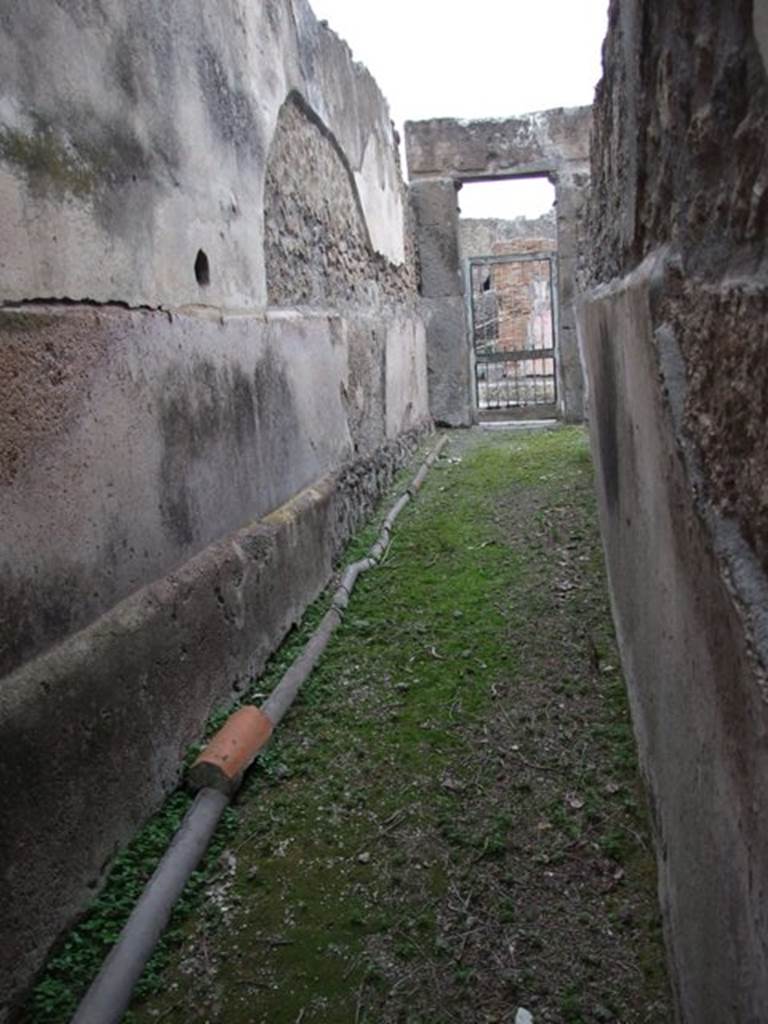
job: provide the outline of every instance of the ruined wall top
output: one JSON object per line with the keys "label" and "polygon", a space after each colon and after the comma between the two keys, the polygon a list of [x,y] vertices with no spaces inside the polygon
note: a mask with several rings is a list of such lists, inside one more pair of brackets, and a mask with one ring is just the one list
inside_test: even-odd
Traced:
{"label": "ruined wall top", "polygon": [[405,123],[405,138],[408,172],[411,179],[445,176],[467,181],[518,176],[556,174],[559,168],[566,163],[586,163],[589,159],[591,106],[559,108],[500,119],[464,120],[441,118]]}
{"label": "ruined wall top", "polygon": [[[226,4],[179,0],[170,6],[145,0],[80,0],[76,3],[30,0],[0,13],[0,63],[4,70],[0,112],[0,301],[42,298],[123,302],[133,306],[207,305],[232,309],[260,307],[267,301],[264,267],[264,192],[269,154],[281,110],[289,97],[296,96],[332,139],[358,199],[371,249],[397,265],[405,253],[401,175],[387,103],[368,71],[354,60],[348,46],[313,15],[307,0],[234,0]],[[203,250],[208,261],[201,285],[194,271],[197,250]]]}
{"label": "ruined wall top", "polygon": [[660,245],[668,245],[684,255],[686,269],[715,279],[738,266],[738,273],[748,273],[759,267],[768,275],[765,240],[768,229],[768,80],[762,51],[768,52],[768,3],[724,4],[711,0],[698,4],[653,5],[643,0],[612,0],[609,13],[610,29],[603,50],[604,74],[595,94],[589,221],[591,240],[587,282],[594,284],[624,275]]}
{"label": "ruined wall top", "polygon": [[537,247],[547,251],[556,246],[556,222],[554,208],[537,218],[528,218],[521,216],[511,219],[485,218],[461,218],[460,223],[460,240],[462,254],[464,258],[513,252],[532,251],[527,244],[532,240],[539,243]]}

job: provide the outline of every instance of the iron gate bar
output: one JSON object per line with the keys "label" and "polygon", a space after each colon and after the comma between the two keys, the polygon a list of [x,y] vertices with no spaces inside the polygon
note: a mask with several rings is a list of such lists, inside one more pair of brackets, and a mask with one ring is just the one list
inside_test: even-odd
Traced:
{"label": "iron gate bar", "polygon": [[498,352],[479,353],[483,362],[504,362],[531,361],[543,359],[550,359],[554,358],[554,348],[545,348],[541,349],[531,349],[505,350]]}
{"label": "iron gate bar", "polygon": [[[472,347],[475,360],[475,386],[478,411],[507,408],[523,413],[528,408],[541,407],[551,408],[556,405],[557,393],[556,350],[556,329],[557,315],[555,303],[554,280],[556,269],[556,252],[536,252],[531,253],[478,257],[470,257],[467,261],[467,290]],[[521,348],[494,350],[498,340],[499,326],[503,321],[496,306],[489,317],[487,309],[482,313],[485,318],[479,327],[475,268],[505,264],[523,264],[532,262],[546,263],[549,300],[549,330],[554,345],[546,348]],[[489,381],[489,372],[493,366],[503,367],[504,363],[509,364],[510,376],[503,369],[495,381]],[[546,372],[546,361],[551,361],[551,372]],[[486,334],[491,333],[491,337],[479,337],[478,333]],[[532,364],[532,369],[525,370],[525,363]],[[481,392],[485,388],[485,401]]]}
{"label": "iron gate bar", "polygon": [[484,265],[500,263],[509,263],[545,261],[551,263],[553,262],[555,253],[546,251],[537,253],[514,255],[506,254],[481,257],[468,257],[469,266],[478,265]]}

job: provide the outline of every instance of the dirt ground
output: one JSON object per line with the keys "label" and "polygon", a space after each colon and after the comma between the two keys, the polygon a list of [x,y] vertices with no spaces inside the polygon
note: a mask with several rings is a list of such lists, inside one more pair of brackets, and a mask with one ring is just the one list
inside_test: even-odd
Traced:
{"label": "dirt ground", "polygon": [[[133,1022],[237,1024],[512,1024],[523,1006],[538,1024],[672,1022],[655,894],[655,867],[606,592],[586,437],[578,427],[541,431],[456,431],[419,497],[399,518],[395,539],[381,567],[362,577],[342,626],[296,707],[238,796],[236,818],[202,900],[181,926],[181,939],[132,1011]],[[298,633],[256,689],[265,693],[307,633]],[[355,558],[372,541],[373,523],[347,555]],[[322,602],[307,617],[310,625],[323,610]]]}

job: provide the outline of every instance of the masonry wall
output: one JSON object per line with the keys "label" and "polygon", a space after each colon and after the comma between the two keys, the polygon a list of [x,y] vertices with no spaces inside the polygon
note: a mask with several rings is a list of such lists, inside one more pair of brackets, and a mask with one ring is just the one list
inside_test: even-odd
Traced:
{"label": "masonry wall", "polygon": [[583,247],[583,205],[588,182],[591,107],[551,109],[507,118],[471,121],[443,118],[405,123],[408,168],[414,202],[427,320],[428,367],[431,404],[436,417],[452,425],[467,425],[477,413],[465,396],[471,384],[471,366],[455,197],[451,190],[464,183],[519,177],[545,176],[555,183],[557,235],[557,375],[558,413],[569,422],[583,421],[583,381],[575,328],[575,293],[578,256]]}
{"label": "masonry wall", "polygon": [[557,228],[554,208],[537,218],[528,218],[521,216],[511,219],[485,218],[472,218],[462,217],[460,221],[460,241],[462,258],[522,251],[553,251],[557,244]]}
{"label": "masonry wall", "polygon": [[0,0],[0,303],[0,819],[0,870],[5,886],[0,926],[0,1004],[11,1003],[30,981],[52,941],[91,896],[113,854],[178,780],[180,761],[211,711],[242,688],[327,580],[342,545],[429,424],[424,339],[407,205],[387,106],[374,82],[341,40],[315,20],[305,0],[160,5],[140,0],[31,1],[23,6]]}
{"label": "masonry wall", "polygon": [[659,860],[659,882],[673,979],[682,1020],[691,1024],[756,1024],[764,1019],[768,981],[768,833],[768,631],[766,446],[768,313],[768,93],[765,2],[654,5],[644,0],[613,1],[604,53],[604,76],[596,94],[589,217],[590,245],[578,322],[588,385],[588,413],[597,462],[600,508],[613,601],[644,771],[648,781]]}
{"label": "masonry wall", "polygon": [[[528,348],[552,348],[553,342],[552,305],[551,301],[549,264],[545,261],[531,260],[524,263],[495,265],[492,270],[492,290],[496,292],[498,307],[499,333],[497,349],[510,351]],[[552,372],[550,364],[546,372]]]}

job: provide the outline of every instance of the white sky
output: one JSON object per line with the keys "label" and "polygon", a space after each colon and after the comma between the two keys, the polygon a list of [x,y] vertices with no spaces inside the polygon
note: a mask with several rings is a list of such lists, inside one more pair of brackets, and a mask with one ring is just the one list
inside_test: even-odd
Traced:
{"label": "white sky", "polygon": [[[313,11],[349,43],[355,57],[370,69],[390,103],[392,117],[402,135],[402,122],[441,116],[464,118],[500,117],[555,107],[589,104],[601,73],[600,50],[606,29],[608,0],[375,0],[310,0]],[[458,195],[464,216],[537,216],[551,205],[554,193],[545,179],[465,186]]]}

